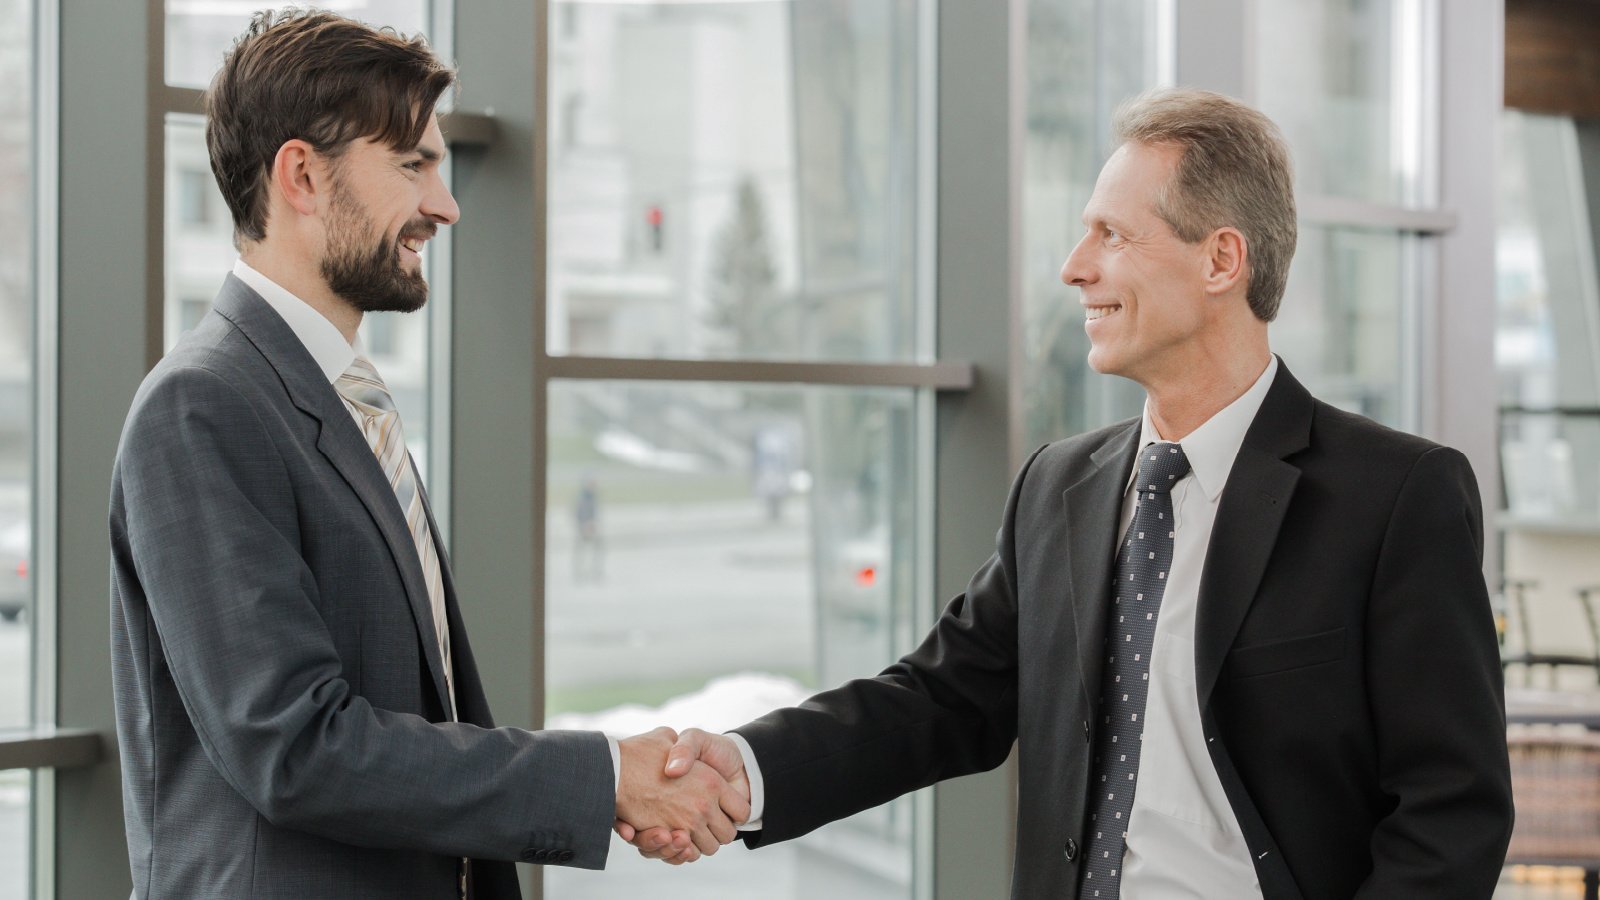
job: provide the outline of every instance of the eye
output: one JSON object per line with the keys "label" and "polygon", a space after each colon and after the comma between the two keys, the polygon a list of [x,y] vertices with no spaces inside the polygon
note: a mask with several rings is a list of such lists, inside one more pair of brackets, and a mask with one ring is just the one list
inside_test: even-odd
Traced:
{"label": "eye", "polygon": [[419,159],[408,162],[404,164],[404,168],[413,172],[419,172],[423,170],[424,161]]}

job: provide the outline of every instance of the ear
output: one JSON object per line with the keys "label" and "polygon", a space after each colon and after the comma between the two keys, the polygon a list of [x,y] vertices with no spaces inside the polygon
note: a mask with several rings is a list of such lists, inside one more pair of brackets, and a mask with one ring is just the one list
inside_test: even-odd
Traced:
{"label": "ear", "polygon": [[291,139],[281,146],[274,158],[270,181],[275,193],[296,212],[302,215],[312,215],[318,210],[320,195],[326,191],[322,175],[324,170],[314,148],[302,139]]}
{"label": "ear", "polygon": [[1248,275],[1248,247],[1246,239],[1236,228],[1225,226],[1217,230],[1207,239],[1204,263],[1205,291],[1209,296],[1221,296],[1245,285]]}

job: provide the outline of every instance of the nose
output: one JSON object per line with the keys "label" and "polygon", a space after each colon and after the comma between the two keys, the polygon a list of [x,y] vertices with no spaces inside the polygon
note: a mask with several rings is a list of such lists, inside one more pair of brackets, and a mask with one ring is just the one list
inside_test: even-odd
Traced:
{"label": "nose", "polygon": [[1091,283],[1097,279],[1097,272],[1092,263],[1090,248],[1091,234],[1086,233],[1074,248],[1062,266],[1060,279],[1065,285],[1080,286]]}
{"label": "nose", "polygon": [[451,225],[459,221],[461,211],[439,173],[433,172],[429,189],[424,196],[420,212],[432,221],[440,224]]}

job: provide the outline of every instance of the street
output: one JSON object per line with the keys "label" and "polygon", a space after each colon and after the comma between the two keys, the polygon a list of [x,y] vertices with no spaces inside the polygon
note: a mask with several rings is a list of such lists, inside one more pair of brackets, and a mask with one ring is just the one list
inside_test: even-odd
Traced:
{"label": "street", "polygon": [[809,675],[815,664],[816,607],[809,533],[797,503],[790,518],[772,524],[754,501],[618,507],[608,511],[604,524],[603,578],[575,579],[575,534],[569,519],[553,512],[548,521],[546,617],[547,690],[552,693],[609,684],[622,686],[700,678],[747,670]]}

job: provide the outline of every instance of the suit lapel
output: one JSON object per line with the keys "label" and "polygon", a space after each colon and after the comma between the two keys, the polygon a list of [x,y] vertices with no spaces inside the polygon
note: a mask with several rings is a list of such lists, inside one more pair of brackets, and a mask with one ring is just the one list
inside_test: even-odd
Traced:
{"label": "suit lapel", "polygon": [[1081,689],[1088,709],[1095,705],[1105,655],[1103,645],[1109,593],[1114,573],[1118,523],[1140,432],[1140,422],[1136,420],[1091,454],[1092,470],[1063,493],[1069,568],[1071,575],[1069,606],[1073,614]]}
{"label": "suit lapel", "polygon": [[389,548],[402,579],[409,606],[442,708],[450,710],[442,661],[420,559],[396,497],[372,451],[341,400],[300,340],[270,305],[236,277],[229,275],[216,301],[216,310],[235,324],[276,370],[295,406],[320,422],[317,448],[347,482],[369,512]]}
{"label": "suit lapel", "polygon": [[1202,710],[1206,707],[1228,653],[1256,595],[1301,472],[1285,459],[1308,447],[1314,400],[1280,361],[1278,373],[1243,441],[1220,500],[1199,586],[1195,644],[1198,699]]}

